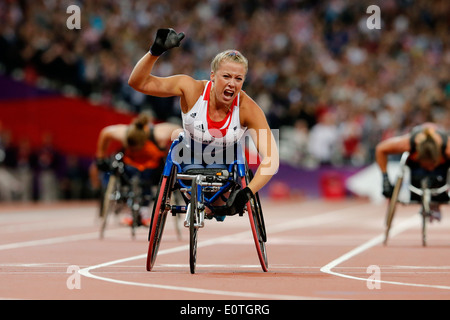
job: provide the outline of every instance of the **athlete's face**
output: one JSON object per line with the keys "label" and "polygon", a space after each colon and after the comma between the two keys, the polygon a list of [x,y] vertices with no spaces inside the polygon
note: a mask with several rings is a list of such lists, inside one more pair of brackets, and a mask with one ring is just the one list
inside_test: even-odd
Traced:
{"label": "athlete's face", "polygon": [[214,84],[214,92],[216,100],[219,104],[223,104],[229,106],[241,90],[245,79],[246,71],[245,67],[240,63],[233,62],[229,61],[222,61],[216,71],[217,72],[211,71],[211,79]]}

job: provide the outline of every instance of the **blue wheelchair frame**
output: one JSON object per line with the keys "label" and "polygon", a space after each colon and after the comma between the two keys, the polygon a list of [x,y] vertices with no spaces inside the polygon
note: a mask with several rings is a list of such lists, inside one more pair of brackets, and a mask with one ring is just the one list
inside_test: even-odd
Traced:
{"label": "blue wheelchair frame", "polygon": [[[202,202],[207,207],[214,211],[213,203],[221,197],[233,187],[237,182],[228,177],[227,182],[221,186],[215,191],[211,197],[206,197],[205,194],[204,189],[209,187],[197,185],[197,201]],[[183,170],[181,164],[173,160],[173,153],[176,146],[182,141],[181,138],[174,140],[170,148],[163,171],[163,175],[167,177],[170,176],[173,165],[177,168],[177,175],[183,176]],[[228,165],[228,172],[231,176],[235,171],[237,174],[237,178],[242,178],[246,176],[246,163],[242,152],[237,152],[237,159]],[[182,188],[187,189],[191,187],[184,183],[182,178],[178,178],[177,182]],[[182,206],[177,206],[174,211],[177,212],[182,212]],[[242,151],[242,146],[238,143],[235,150]],[[234,166],[236,166],[236,170],[234,170]],[[190,195],[190,191],[186,192]]]}
{"label": "blue wheelchair frame", "polygon": [[[213,206],[220,196],[226,202],[225,192],[232,192],[240,188],[245,188],[253,177],[253,173],[248,167],[241,143],[236,143],[233,147],[236,153],[233,161],[224,168],[194,168],[183,170],[182,165],[173,158],[177,147],[184,137],[180,135],[171,145],[162,174],[157,198],[152,213],[152,220],[149,232],[149,248],[147,258],[147,271],[151,271],[155,262],[168,212],[175,216],[180,213],[186,215],[184,226],[190,229],[190,263],[191,273],[195,273],[198,229],[204,227],[204,218],[209,219],[213,217],[222,222],[225,216],[238,214],[235,212],[229,212],[230,208],[225,205]],[[243,212],[238,212],[241,217],[246,211],[248,214],[254,241],[261,266],[264,272],[268,272],[268,265],[265,244],[267,240],[262,211],[258,192],[249,200]],[[186,206],[170,205],[171,192],[179,189],[184,199]],[[191,185],[186,184],[182,180],[191,180]],[[211,213],[205,213],[205,207],[209,208]],[[212,191],[211,197],[204,195]]]}

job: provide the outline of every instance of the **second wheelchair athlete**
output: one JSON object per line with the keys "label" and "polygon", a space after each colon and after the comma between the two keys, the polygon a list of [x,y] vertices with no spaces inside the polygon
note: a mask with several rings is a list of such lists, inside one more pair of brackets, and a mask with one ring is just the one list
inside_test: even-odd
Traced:
{"label": "second wheelchair athlete", "polygon": [[[376,161],[382,172],[383,178],[383,195],[388,198],[391,198],[393,191],[393,187],[390,182],[387,171],[388,156],[392,154],[400,154],[404,152],[410,152],[407,165],[411,168],[411,184],[420,189],[422,179],[428,177],[430,181],[429,187],[433,188],[441,186],[447,182],[447,173],[450,167],[450,137],[441,129],[436,124],[428,122],[414,127],[410,132],[403,135],[390,138],[380,142],[376,148]],[[438,202],[449,202],[449,195],[444,193],[436,198],[432,198],[437,202],[432,204],[431,211],[430,220],[435,219],[439,221],[441,218],[441,214]],[[419,200],[417,195],[412,194],[412,200]]]}
{"label": "second wheelchair athlete", "polygon": [[[169,147],[172,140],[172,134],[181,128],[177,125],[169,123],[164,123],[154,124],[150,115],[146,113],[142,113],[128,125],[124,124],[111,125],[102,129],[99,135],[97,144],[96,159],[97,166],[99,170],[107,172],[111,169],[107,152],[110,145],[114,141],[118,142],[123,150],[124,156],[123,161],[125,165],[125,173],[130,178],[137,175],[142,185],[144,201],[142,202],[141,223],[148,226],[150,222],[148,208],[152,185],[157,185],[164,161]],[[123,224],[131,225],[132,221],[131,217],[127,217],[122,220]]]}

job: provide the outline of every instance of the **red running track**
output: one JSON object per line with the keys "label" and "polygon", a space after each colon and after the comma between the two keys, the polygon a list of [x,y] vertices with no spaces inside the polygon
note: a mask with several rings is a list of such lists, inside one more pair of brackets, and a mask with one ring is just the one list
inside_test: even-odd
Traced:
{"label": "red running track", "polygon": [[188,229],[182,228],[182,239],[177,238],[174,218],[169,216],[154,270],[148,273],[145,268],[148,229],[141,227],[133,241],[129,228],[113,225],[106,231],[104,240],[99,239],[96,202],[24,205],[0,205],[0,299],[13,299],[75,300],[82,299],[209,300],[282,300],[323,299],[382,300],[398,299],[417,300],[439,299],[446,300],[450,298],[450,221],[445,213],[449,207],[444,207],[443,222],[428,224],[428,247],[421,247],[421,222],[416,206],[399,206],[388,246],[382,245],[386,204],[374,204],[363,200],[275,202],[263,198],[262,203],[268,235],[267,246],[270,272],[261,272],[247,217],[228,217],[224,222],[206,221],[205,228],[199,230],[197,273],[193,276],[189,271]]}

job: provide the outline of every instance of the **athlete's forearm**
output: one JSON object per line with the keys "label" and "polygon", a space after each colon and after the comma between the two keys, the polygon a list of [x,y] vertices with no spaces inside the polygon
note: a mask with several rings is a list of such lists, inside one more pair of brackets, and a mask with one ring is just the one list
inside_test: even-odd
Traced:
{"label": "athlete's forearm", "polygon": [[264,173],[264,168],[259,167],[256,172],[254,177],[250,183],[249,182],[248,187],[251,189],[253,193],[255,193],[262,189],[270,180],[272,178],[273,174]]}
{"label": "athlete's forearm", "polygon": [[96,154],[96,158],[104,158],[106,157],[106,153],[109,142],[107,138],[101,136],[98,142]]}
{"label": "athlete's forearm", "polygon": [[386,173],[387,172],[387,168],[388,156],[384,151],[381,146],[378,146],[376,149],[375,156],[376,162],[378,165],[382,173]]}
{"label": "athlete's forearm", "polygon": [[393,137],[380,142],[376,147],[375,154],[375,158],[378,165],[383,174],[387,171],[388,158],[390,154],[400,154],[403,152],[410,150],[410,138],[408,134],[403,136]]}
{"label": "athlete's forearm", "polygon": [[279,160],[278,151],[275,146],[271,151],[272,154],[262,159],[261,163],[258,168],[253,179],[248,186],[252,191],[254,193],[258,192],[262,188],[268,183],[278,170],[279,166]]}

